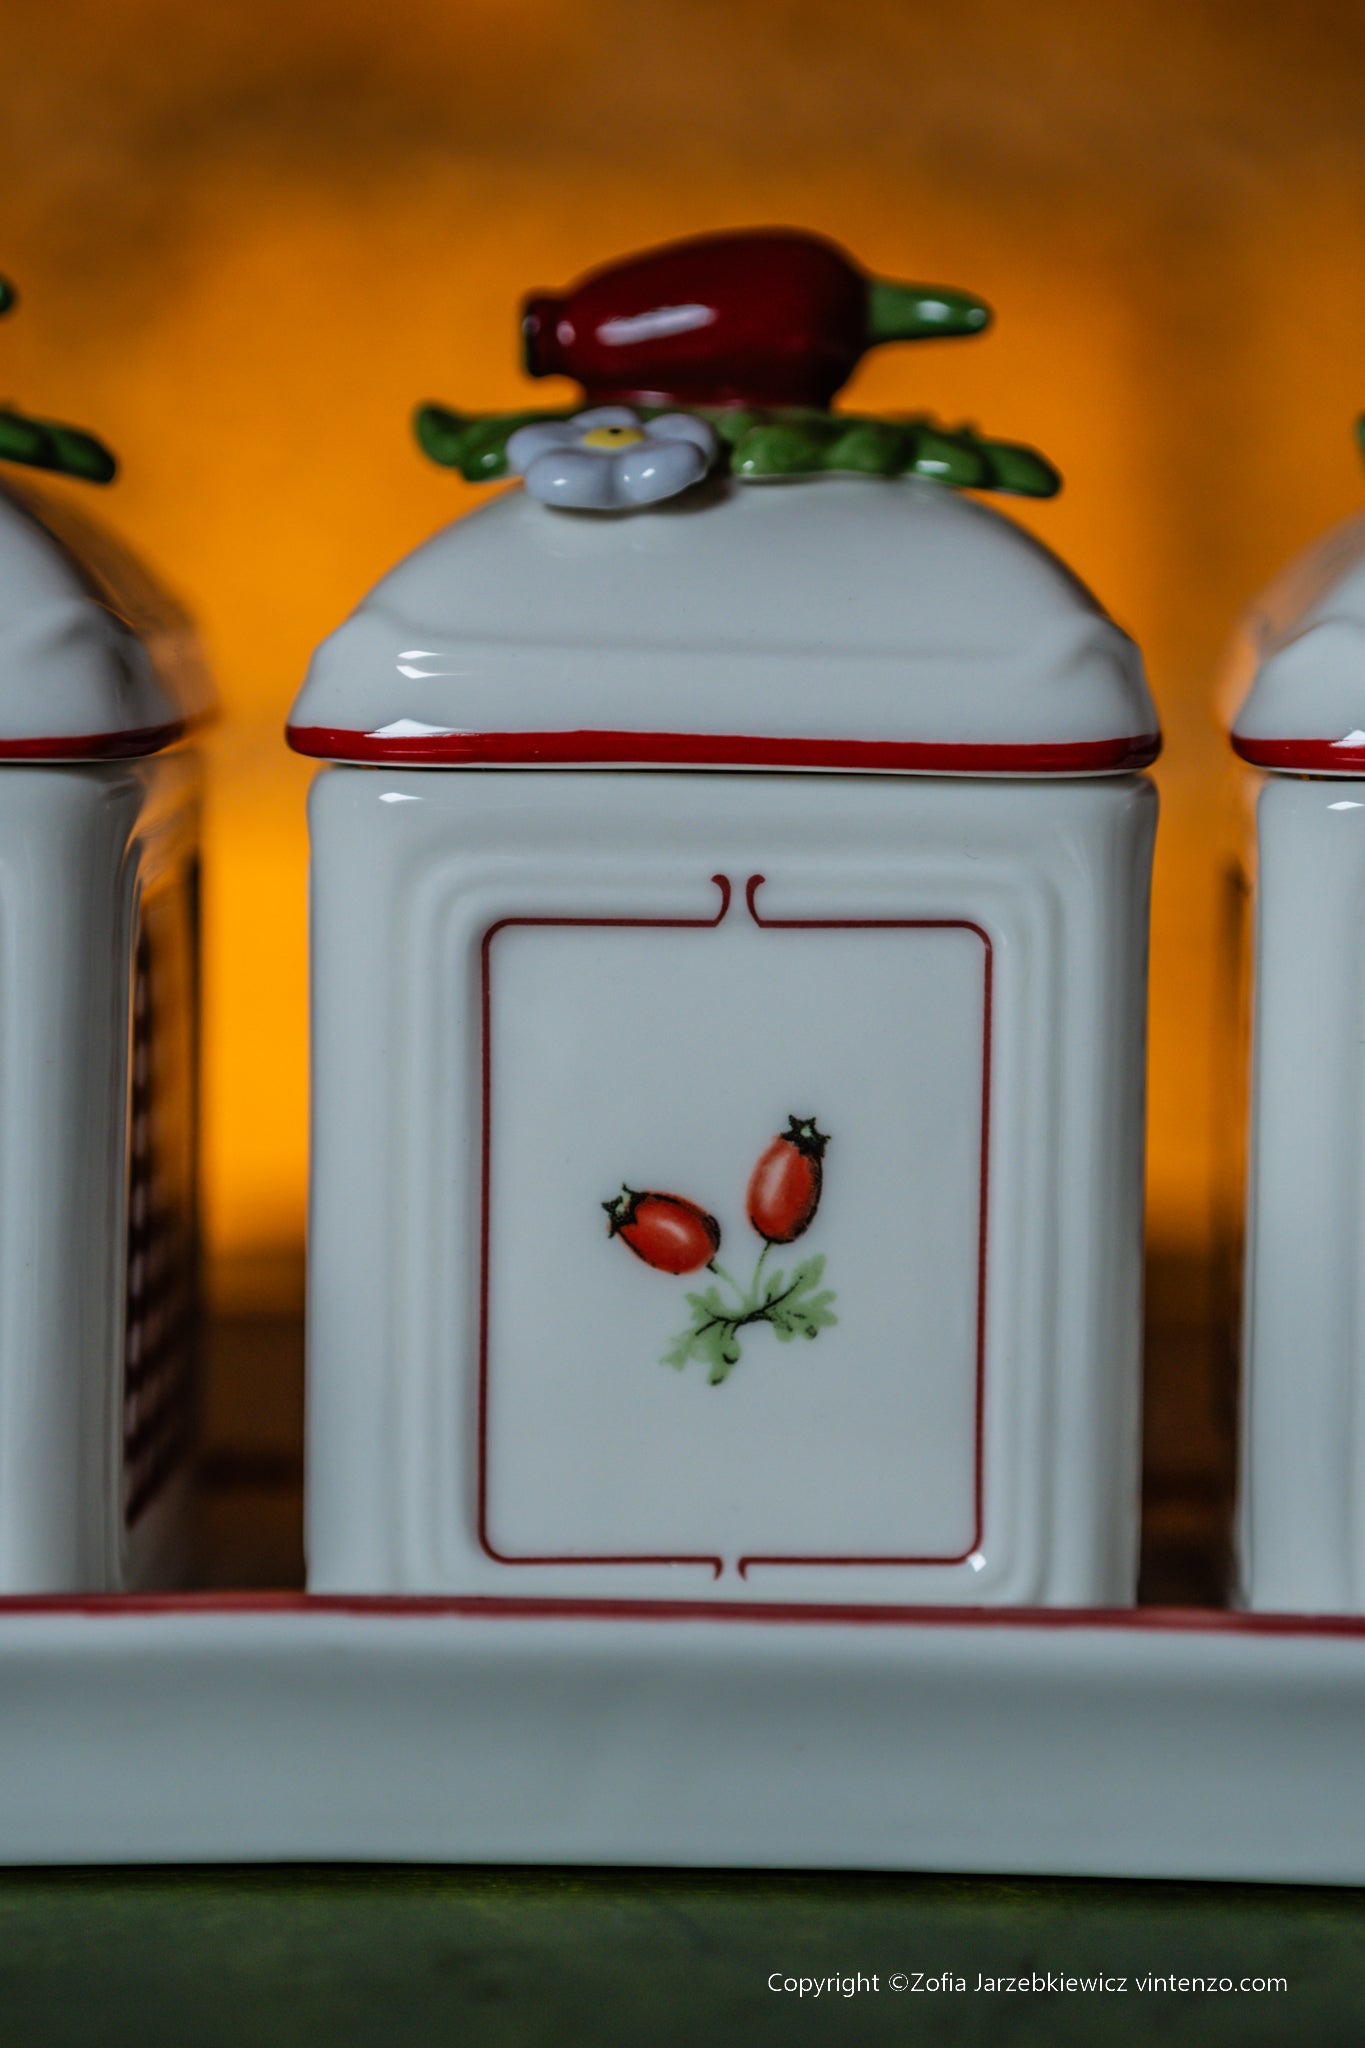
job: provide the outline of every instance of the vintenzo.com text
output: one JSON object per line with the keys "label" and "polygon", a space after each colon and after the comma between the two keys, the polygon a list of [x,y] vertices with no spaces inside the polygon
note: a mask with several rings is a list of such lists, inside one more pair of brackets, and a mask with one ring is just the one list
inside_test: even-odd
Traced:
{"label": "vintenzo.com text", "polygon": [[1288,1992],[1288,1979],[1278,1975],[1231,1976],[1215,1970],[1201,1974],[1143,1971],[1139,1973],[1039,1971],[1035,1969],[1019,1974],[976,1972],[975,1979],[949,1971],[848,1972],[817,1976],[775,1971],[767,1978],[768,1991],[805,1999],[848,1998],[885,1992],[914,1995],[1179,1995],[1274,1994]]}

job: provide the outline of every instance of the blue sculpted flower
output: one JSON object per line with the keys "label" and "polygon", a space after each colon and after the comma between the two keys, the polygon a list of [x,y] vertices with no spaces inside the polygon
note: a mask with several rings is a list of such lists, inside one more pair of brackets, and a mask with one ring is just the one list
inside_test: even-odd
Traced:
{"label": "blue sculpted flower", "polygon": [[675,496],[703,479],[714,461],[719,443],[708,422],[688,414],[668,414],[646,421],[627,407],[605,406],[587,410],[566,421],[536,423],[522,427],[509,437],[506,450],[509,467],[524,478],[527,491],[541,502],[558,507],[604,511],[631,510]]}

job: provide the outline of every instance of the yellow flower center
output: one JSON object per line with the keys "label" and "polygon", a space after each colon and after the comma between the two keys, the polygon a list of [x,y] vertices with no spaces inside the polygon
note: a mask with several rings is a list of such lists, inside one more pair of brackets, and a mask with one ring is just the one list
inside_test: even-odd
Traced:
{"label": "yellow flower center", "polygon": [[645,438],[644,433],[636,427],[620,425],[595,426],[582,435],[582,445],[590,448],[611,450],[642,442]]}

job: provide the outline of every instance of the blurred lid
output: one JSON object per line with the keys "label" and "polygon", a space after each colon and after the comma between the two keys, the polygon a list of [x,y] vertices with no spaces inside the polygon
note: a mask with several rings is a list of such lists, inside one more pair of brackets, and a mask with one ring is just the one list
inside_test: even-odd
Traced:
{"label": "blurred lid", "polygon": [[108,531],[58,499],[6,479],[0,487],[0,762],[100,760],[150,754],[171,743],[210,708],[209,684],[189,620],[179,606]]}
{"label": "blurred lid", "polygon": [[638,517],[564,512],[536,503],[517,487],[439,533],[397,566],[318,650],[292,714],[288,739],[299,752],[340,761],[421,765],[663,766],[1050,775],[1116,773],[1150,763],[1160,741],[1138,651],[1057,558],[1002,516],[933,483],[831,477],[798,484],[711,483]]}
{"label": "blurred lid", "polygon": [[1365,513],[1329,531],[1281,572],[1245,615],[1238,630],[1225,684],[1228,699],[1239,706],[1232,723],[1232,745],[1243,759],[1266,769],[1339,775],[1365,775]]}

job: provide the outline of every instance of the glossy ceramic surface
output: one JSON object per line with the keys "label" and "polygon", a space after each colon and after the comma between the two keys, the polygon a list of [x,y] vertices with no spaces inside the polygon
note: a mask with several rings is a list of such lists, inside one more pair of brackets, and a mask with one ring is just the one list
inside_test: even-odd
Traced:
{"label": "glossy ceramic surface", "polygon": [[1199,1615],[904,1617],[854,1626],[740,1618],[357,1610],[289,1601],[194,1611],[5,1613],[0,1623],[0,1858],[13,1863],[377,1860],[932,1870],[1358,1884],[1365,1882],[1364,1643],[1359,1634]]}
{"label": "glossy ceramic surface", "polygon": [[[1155,798],[1142,780],[1019,782],[779,776],[475,776],[338,768],[313,789],[314,1136],[310,1249],[308,1540],[311,1584],[323,1589],[860,1606],[883,1601],[1120,1603],[1132,1599],[1135,1567],[1145,932]],[[613,1218],[621,1187],[664,1206]],[[794,1122],[820,1156],[779,1150]]]}
{"label": "glossy ceramic surface", "polygon": [[1365,770],[1365,518],[1355,518],[1325,536],[1287,568],[1247,615],[1237,645],[1227,693],[1242,700],[1232,731],[1239,754],[1266,767],[1313,772],[1274,776],[1262,784],[1256,806],[1255,978],[1243,1363],[1243,1405],[1238,1543],[1241,1596],[1250,1607],[1355,1612],[1365,1610],[1365,1426],[1357,1391],[1365,1350],[1365,1313],[1359,1247],[1365,1239],[1365,1190],[1359,1171],[1362,1138],[1355,1106],[1365,1090],[1361,986],[1357,968],[1365,887],[1365,814],[1351,778]]}
{"label": "glossy ceramic surface", "polygon": [[204,674],[186,617],[116,540],[62,504],[7,487],[0,494],[0,1109],[6,1138],[0,1152],[0,1588],[15,1590],[118,1587],[158,1581],[177,1570],[185,1460],[192,1414],[198,912],[199,767],[190,753],[157,754],[206,706]]}
{"label": "glossy ceramic surface", "polygon": [[1160,740],[1137,649],[1054,557],[1002,516],[930,483],[832,477],[764,487],[716,482],[631,519],[559,515],[515,489],[434,537],[395,568],[318,651],[290,719],[291,744],[326,759],[459,765],[668,765],[1044,774],[1121,772],[1152,760]]}
{"label": "glossy ceramic surface", "polygon": [[[108,484],[117,473],[117,462],[111,451],[93,434],[64,422],[34,417],[9,403],[0,407],[0,461],[61,473],[91,483]],[[10,281],[0,277],[0,316],[10,313],[18,297]]]}
{"label": "glossy ceramic surface", "polygon": [[190,1391],[187,1383],[192,1204],[194,978],[199,775],[192,756],[177,754],[119,766],[9,767],[0,772],[0,1091],[6,1134],[0,1161],[0,1586],[11,1591],[117,1586],[159,1579],[174,1568]]}
{"label": "glossy ceramic surface", "polygon": [[108,531],[57,499],[7,479],[0,489],[0,761],[112,759],[144,755],[164,747],[206,712],[210,698],[207,677],[189,622],[177,604]]}
{"label": "glossy ceramic surface", "polygon": [[1360,1168],[1365,1146],[1357,1104],[1365,1100],[1364,993],[1358,969],[1365,884],[1365,811],[1350,782],[1272,777],[1262,788],[1257,806],[1256,988],[1252,1088],[1240,1552],[1243,1595],[1252,1607],[1358,1612],[1365,1608],[1365,1420],[1358,1393],[1365,1348],[1365,1303],[1359,1247],[1365,1235],[1365,1193]]}
{"label": "glossy ceramic surface", "polygon": [[879,343],[977,334],[988,325],[991,311],[982,301],[955,289],[872,280],[832,242],[801,231],[772,229],[697,237],[630,257],[596,270],[561,295],[531,295],[523,310],[524,363],[531,376],[566,375],[581,383],[594,402],[681,402],[708,405],[827,406],[869,348]]}
{"label": "glossy ceramic surface", "polygon": [[1240,631],[1226,691],[1236,708],[1232,731],[1234,747],[1245,760],[1264,768],[1332,775],[1365,773],[1365,515],[1359,515],[1328,533],[1292,562],[1249,611]]}
{"label": "glossy ceramic surface", "polygon": [[[563,508],[623,511],[669,498],[705,475],[790,480],[832,471],[884,477],[914,475],[957,486],[1048,498],[1062,479],[1045,457],[1023,443],[988,439],[969,424],[943,425],[926,414],[873,416],[831,411],[834,397],[866,350],[880,343],[979,333],[990,321],[989,307],[965,292],[870,278],[832,242],[797,230],[778,229],[705,236],[631,256],[594,272],[563,296],[532,296],[522,313],[525,362],[530,375],[570,376],[582,384],[590,415],[624,411],[637,443],[672,428],[672,449],[606,452],[591,430],[586,443],[571,432],[573,408],[472,415],[431,401],[416,408],[413,429],[425,454],[476,482],[523,473],[533,495]],[[573,450],[552,483],[548,469],[536,478],[523,457],[528,439]],[[708,458],[700,465],[685,448],[688,427]]]}

